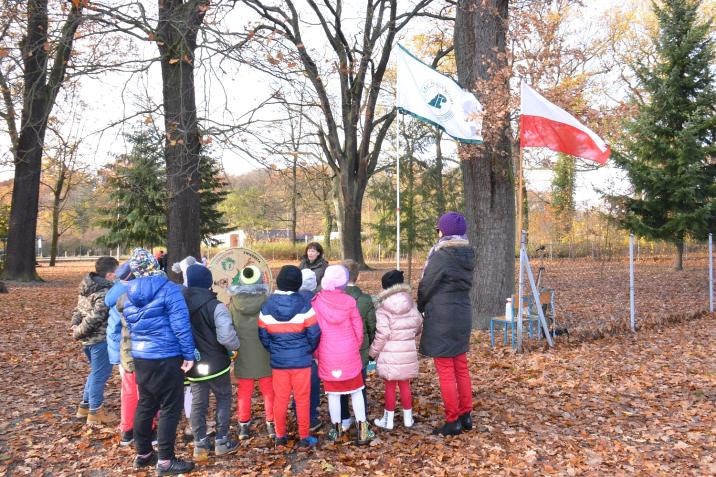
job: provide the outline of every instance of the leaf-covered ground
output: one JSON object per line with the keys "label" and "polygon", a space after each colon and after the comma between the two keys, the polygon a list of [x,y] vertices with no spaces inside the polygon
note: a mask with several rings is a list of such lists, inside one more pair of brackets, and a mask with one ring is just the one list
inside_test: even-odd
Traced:
{"label": "leaf-covered ground", "polygon": [[[410,431],[398,424],[393,432],[378,432],[379,439],[367,447],[323,444],[317,451],[274,451],[267,437],[259,436],[244,443],[240,453],[201,465],[199,475],[527,475],[716,475],[716,317],[698,311],[708,304],[703,273],[705,262],[681,272],[670,272],[664,263],[637,281],[637,289],[649,298],[640,306],[653,308],[644,316],[648,324],[635,336],[623,333],[622,320],[626,316],[623,264],[608,264],[600,271],[594,263],[578,261],[552,263],[544,279],[561,291],[560,309],[572,328],[569,340],[561,339],[556,350],[516,355],[506,348],[490,349],[487,333],[475,332],[471,357],[476,430],[454,438],[436,438],[428,433],[442,418],[437,381],[430,361],[422,360],[420,377],[413,384],[418,422]],[[0,475],[131,475],[132,450],[118,447],[118,432],[109,428],[86,428],[73,417],[87,369],[79,345],[68,336],[69,313],[76,302],[76,286],[86,265],[63,265],[55,269],[41,268],[40,273],[47,281],[40,285],[10,285],[10,294],[0,296],[0,410]],[[369,385],[371,418],[382,413],[382,385],[371,375]],[[106,402],[111,411],[119,411],[119,376],[116,372],[108,384]],[[376,290],[378,271],[361,278],[366,289]],[[190,456],[192,447],[179,436],[178,455]],[[613,323],[604,330],[598,328],[603,321]]]}

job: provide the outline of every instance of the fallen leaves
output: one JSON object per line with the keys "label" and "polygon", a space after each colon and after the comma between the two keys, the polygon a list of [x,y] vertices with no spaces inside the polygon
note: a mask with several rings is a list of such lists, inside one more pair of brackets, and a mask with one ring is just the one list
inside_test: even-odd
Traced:
{"label": "fallen leaves", "polygon": [[[716,406],[716,322],[708,315],[695,319],[683,322],[664,320],[637,333],[608,336],[596,341],[558,340],[558,349],[519,355],[506,348],[491,349],[486,332],[475,332],[469,360],[474,392],[474,432],[444,439],[429,435],[431,429],[443,420],[440,394],[431,360],[421,359],[419,376],[412,384],[416,425],[407,430],[398,422],[393,432],[375,429],[378,437],[371,446],[359,447],[349,441],[333,446],[325,440],[326,425],[320,433],[321,447],[311,452],[299,452],[294,448],[275,450],[259,425],[257,436],[243,442],[237,455],[211,460],[198,468],[198,476],[261,475],[413,475],[417,476],[532,475],[592,476],[609,475],[716,475]],[[107,427],[89,428],[73,418],[87,370],[80,346],[67,335],[68,316],[76,301],[76,288],[82,273],[91,267],[91,261],[79,267],[66,264],[39,270],[46,282],[38,285],[9,284],[10,294],[0,295],[4,331],[0,335],[0,405],[4,415],[0,423],[0,475],[131,475],[132,449],[119,447],[117,431]],[[575,301],[577,283],[568,283],[567,274],[551,267],[547,277],[566,286],[559,303],[575,322],[583,312],[585,323],[595,319],[584,308],[597,304],[589,289]],[[368,379],[370,418],[382,414],[382,382],[373,374]],[[107,386],[106,404],[112,412],[119,412],[119,379],[116,371]],[[383,271],[362,274],[359,284],[374,292],[378,287],[377,279]],[[656,283],[652,292],[646,282],[640,284],[642,294],[657,294],[665,285],[676,291],[680,285]],[[606,292],[601,299],[604,309],[618,309],[618,299]],[[179,437],[177,451],[181,457],[191,455],[192,445]],[[264,410],[255,394],[254,422],[260,422]],[[686,304],[673,305],[677,313],[687,313]],[[692,286],[697,279],[685,274],[681,279]],[[576,272],[578,276],[593,277],[585,268]],[[321,409],[326,421],[327,409],[324,397]],[[294,433],[295,425],[291,417],[288,430]]]}

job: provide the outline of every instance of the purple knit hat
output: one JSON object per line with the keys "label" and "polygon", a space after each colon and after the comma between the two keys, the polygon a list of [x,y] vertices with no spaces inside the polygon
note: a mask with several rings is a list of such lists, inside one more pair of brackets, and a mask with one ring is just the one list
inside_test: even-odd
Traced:
{"label": "purple knit hat", "polygon": [[444,236],[465,235],[467,231],[467,225],[465,217],[463,215],[456,212],[447,212],[440,217],[437,224],[437,228],[442,232]]}

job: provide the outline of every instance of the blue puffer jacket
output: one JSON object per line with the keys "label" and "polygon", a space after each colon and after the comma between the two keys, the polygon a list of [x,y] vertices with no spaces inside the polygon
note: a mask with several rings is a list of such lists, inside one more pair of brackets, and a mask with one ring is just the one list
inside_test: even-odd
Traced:
{"label": "blue puffer jacket", "polygon": [[263,345],[270,353],[271,368],[276,369],[294,369],[311,367],[313,359],[312,355],[319,343],[321,332],[311,303],[307,301],[298,293],[276,291],[269,297],[261,308],[258,324],[259,328],[259,337]]}
{"label": "blue puffer jacket", "polygon": [[107,293],[105,297],[105,303],[109,309],[109,315],[106,338],[108,347],[109,360],[112,365],[120,365],[120,354],[121,332],[122,327],[120,314],[116,308],[116,304],[121,295],[127,292],[127,284],[117,281]]}
{"label": "blue puffer jacket", "polygon": [[179,286],[169,281],[165,275],[158,275],[138,278],[129,283],[127,295],[128,301],[124,308],[124,316],[131,336],[132,354],[133,358],[155,360],[181,356],[185,360],[194,361],[195,344],[192,335],[188,309]]}

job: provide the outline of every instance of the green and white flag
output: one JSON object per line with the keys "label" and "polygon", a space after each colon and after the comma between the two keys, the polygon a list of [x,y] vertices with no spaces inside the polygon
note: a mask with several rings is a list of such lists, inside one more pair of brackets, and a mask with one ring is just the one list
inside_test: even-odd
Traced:
{"label": "green and white flag", "polygon": [[442,74],[418,59],[398,43],[397,54],[397,107],[400,112],[409,114],[424,122],[440,128],[455,139],[464,143],[482,143],[483,138],[481,133],[483,108],[473,93],[463,89],[457,82],[450,77]]}

